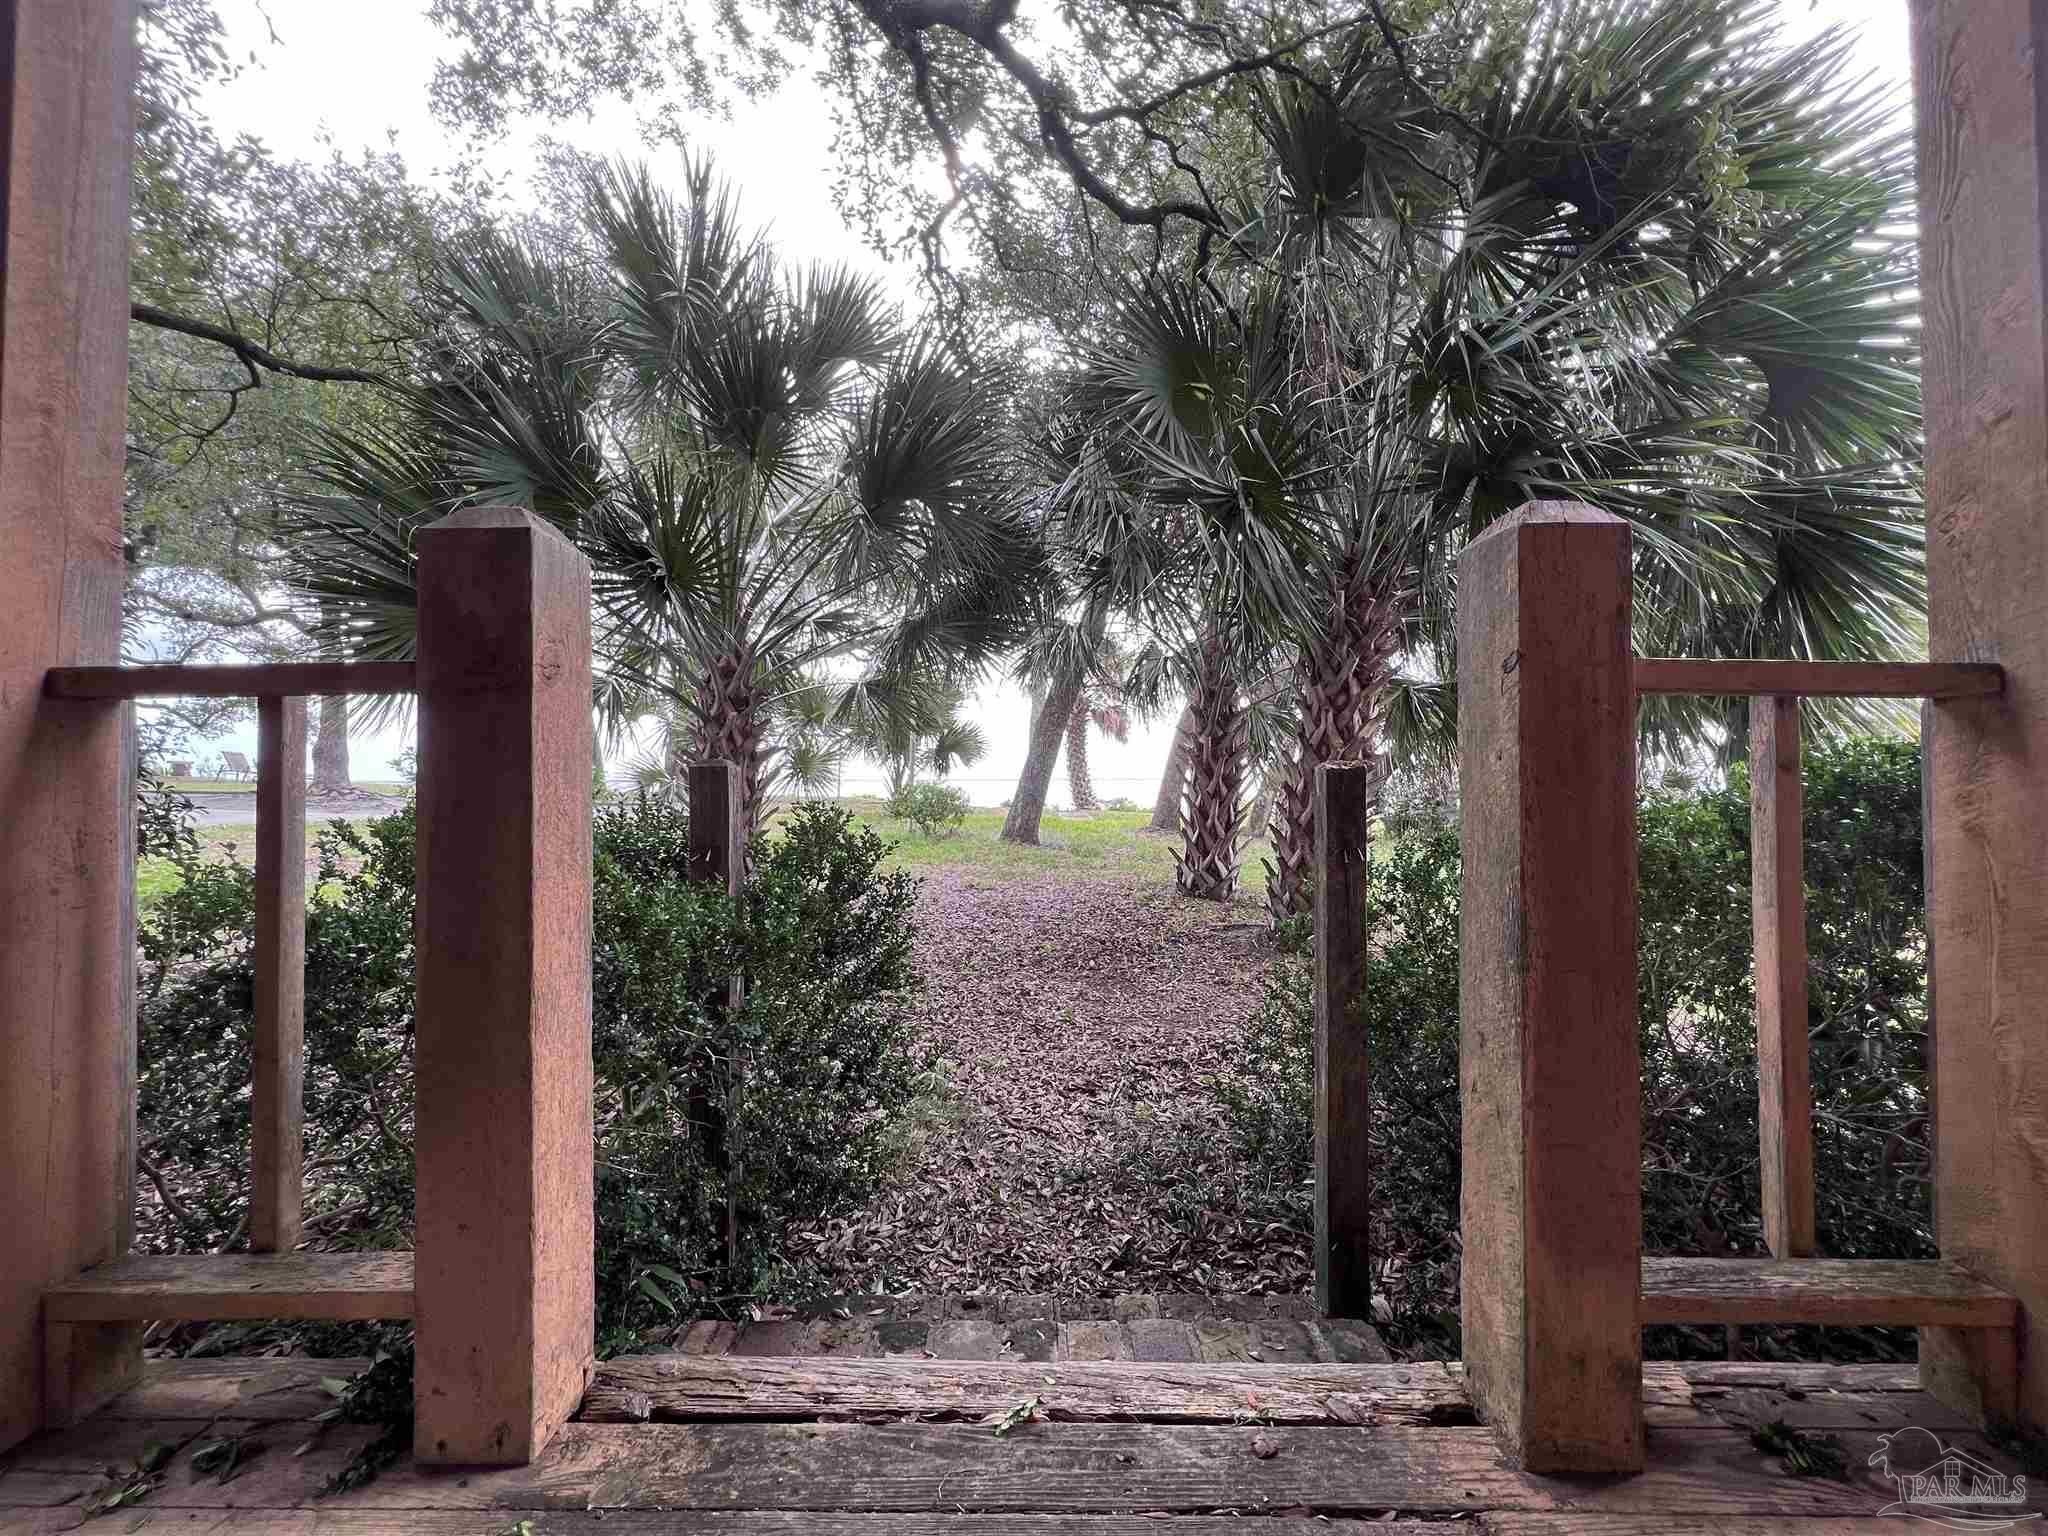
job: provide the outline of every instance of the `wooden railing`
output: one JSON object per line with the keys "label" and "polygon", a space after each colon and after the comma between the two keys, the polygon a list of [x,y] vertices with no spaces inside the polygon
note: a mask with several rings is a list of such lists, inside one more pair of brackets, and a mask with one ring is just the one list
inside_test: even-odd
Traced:
{"label": "wooden railing", "polygon": [[[1991,664],[1633,658],[1629,672],[1631,694],[1751,697],[1752,906],[1758,1039],[1761,1196],[1766,1244],[1776,1258],[1807,1258],[1815,1253],[1812,1111],[1807,1033],[1808,969],[1803,882],[1800,699],[1805,698],[1960,698],[1994,696],[2003,688],[2003,669]],[[1369,1119],[1370,1069],[1365,1041],[1351,1013],[1367,984],[1364,939],[1367,859],[1380,769],[1370,764],[1332,764],[1318,770],[1316,791],[1315,918],[1315,1270],[1318,1304],[1325,1315],[1368,1316],[1371,1302]]]}
{"label": "wooden railing", "polygon": [[[302,1239],[303,1183],[304,982],[307,696],[413,693],[416,685],[413,662],[195,666],[80,667],[53,669],[46,674],[45,695],[70,700],[136,701],[178,697],[255,698],[258,705],[254,874],[255,909],[250,1248],[255,1253],[290,1253]],[[316,1262],[301,1275],[302,1308],[322,1306]],[[410,1285],[406,1286],[402,1312],[392,1298],[392,1315],[411,1315]],[[184,1272],[200,1282],[203,1266],[192,1264]]]}
{"label": "wooden railing", "polygon": [[[503,1464],[529,1461],[580,1400],[591,1362],[594,1308],[590,1018],[591,804],[588,789],[592,742],[588,565],[562,537],[517,508],[475,508],[420,530],[417,662],[221,667],[56,667],[43,674],[48,699],[114,705],[160,696],[256,697],[259,715],[250,1254],[116,1256],[44,1290],[45,1422],[71,1422],[136,1377],[136,1324],[146,1320],[414,1318],[416,1351],[416,1456],[428,1464]],[[416,1246],[408,1253],[302,1251],[303,1161],[306,696],[408,693],[419,696],[415,1055]],[[92,1113],[132,1121],[133,1075],[96,1097]]]}
{"label": "wooden railing", "polygon": [[1997,695],[2005,682],[1997,665],[1899,662],[1877,663],[1639,658],[1632,669],[1637,694],[1751,697],[1748,751],[1752,850],[1752,913],[1758,1054],[1761,1198],[1765,1243],[1777,1258],[1809,1257],[1815,1252],[1813,1124],[1808,1035],[1808,965],[1804,882],[1801,699],[1805,697],[1955,698]]}
{"label": "wooden railing", "polygon": [[[1640,1329],[1646,1322],[1909,1324],[1969,1364],[1969,1410],[1986,1419],[2011,1418],[2018,1384],[2016,1298],[1955,1263],[1815,1259],[1799,729],[1802,696],[1990,699],[2005,686],[1998,666],[1937,663],[1842,664],[1635,658],[1630,653],[1632,577],[1628,526],[1587,507],[1533,506],[1472,542],[1460,559],[1458,623],[1462,850],[1461,1003],[1463,1335],[1466,1377],[1475,1405],[1521,1466],[1544,1472],[1636,1471],[1644,1464]],[[1642,1257],[1641,1087],[1636,987],[1635,737],[1638,698],[1651,692],[1749,696],[1762,1196],[1770,1261]]]}

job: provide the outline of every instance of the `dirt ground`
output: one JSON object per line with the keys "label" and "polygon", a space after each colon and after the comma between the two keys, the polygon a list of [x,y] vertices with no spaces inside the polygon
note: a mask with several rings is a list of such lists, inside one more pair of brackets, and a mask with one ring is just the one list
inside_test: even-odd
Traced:
{"label": "dirt ground", "polygon": [[1100,1294],[1167,1288],[1231,1291],[1293,1290],[1308,1276],[1309,1234],[1282,1223],[1273,1192],[1247,1187],[1220,1134],[1211,1080],[1231,1067],[1231,1046],[1256,1000],[1269,959],[1257,908],[1185,901],[1160,884],[1066,878],[973,881],[961,870],[929,870],[919,910],[921,964],[928,980],[918,1023],[942,1054],[949,1092],[935,1095],[896,1178],[859,1213],[812,1228],[799,1241],[848,1290]]}

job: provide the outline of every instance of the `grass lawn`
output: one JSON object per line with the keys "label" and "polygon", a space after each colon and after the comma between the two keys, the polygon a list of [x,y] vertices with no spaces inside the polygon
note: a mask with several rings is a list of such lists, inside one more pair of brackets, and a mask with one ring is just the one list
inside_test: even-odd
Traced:
{"label": "grass lawn", "polygon": [[[255,828],[253,823],[195,827],[203,858],[214,860],[236,859],[245,864],[253,862],[255,849]],[[183,882],[169,859],[154,857],[137,860],[137,898],[139,910],[146,912]],[[307,865],[309,881],[317,869],[317,835],[321,824],[309,824],[306,835]]]}
{"label": "grass lawn", "polygon": [[[255,790],[254,779],[183,778],[173,777],[162,780],[167,787],[179,793],[204,795],[230,793],[253,794]],[[396,796],[402,796],[410,792],[409,786],[395,781],[355,781],[354,788],[368,792]]]}
{"label": "grass lawn", "polygon": [[[1003,810],[974,810],[962,826],[939,837],[925,837],[913,824],[886,816],[879,799],[857,798],[845,802],[861,821],[895,846],[887,866],[920,871],[958,868],[969,885],[990,886],[1036,877],[1077,877],[1172,886],[1177,836],[1146,832],[1149,813],[1141,809],[1109,810],[1077,817],[1048,810],[1041,823],[1041,843],[1035,847],[1002,842]],[[252,860],[255,830],[252,823],[197,827],[202,849],[209,858]],[[144,859],[138,865],[138,902],[146,911],[180,882],[174,867],[165,859]],[[1264,888],[1260,860],[1270,852],[1263,837],[1247,845],[1241,867],[1240,899],[1257,899]],[[318,824],[307,828],[308,873],[314,872]]]}
{"label": "grass lawn", "polygon": [[[1077,817],[1048,810],[1041,821],[1039,847],[1004,843],[999,836],[1005,813],[1000,810],[975,810],[960,827],[940,837],[926,838],[912,824],[885,816],[878,800],[849,800],[862,821],[895,846],[889,865],[908,869],[955,868],[966,870],[971,884],[992,885],[1032,876],[1073,876],[1172,883],[1177,836],[1147,832],[1148,810],[1109,810]],[[1270,851],[1262,838],[1249,845],[1244,853],[1242,884],[1262,889],[1259,860]]]}

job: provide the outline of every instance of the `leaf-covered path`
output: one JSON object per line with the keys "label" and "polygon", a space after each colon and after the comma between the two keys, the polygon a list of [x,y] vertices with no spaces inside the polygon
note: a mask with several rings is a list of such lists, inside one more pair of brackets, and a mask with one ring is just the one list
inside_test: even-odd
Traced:
{"label": "leaf-covered path", "polygon": [[801,1234],[799,1242],[846,1290],[1103,1294],[1149,1290],[1287,1291],[1306,1283],[1309,1237],[1288,1217],[1280,1192],[1258,1188],[1229,1155],[1213,1087],[1259,991],[1268,958],[1256,908],[1185,901],[1157,885],[1053,877],[978,884],[967,870],[931,871],[919,906],[920,960],[927,979],[919,1024],[942,1055],[951,1092],[936,1097],[895,1177],[865,1208]]}

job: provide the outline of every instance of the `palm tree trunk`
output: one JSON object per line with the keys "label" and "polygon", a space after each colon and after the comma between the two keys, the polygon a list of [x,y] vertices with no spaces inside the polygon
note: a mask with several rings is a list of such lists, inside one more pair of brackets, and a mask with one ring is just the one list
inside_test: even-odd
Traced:
{"label": "palm tree trunk", "polygon": [[1033,718],[1025,764],[1000,835],[1003,840],[1036,846],[1039,841],[1039,830],[1049,786],[1068,721],[1081,694],[1083,682],[1078,673],[1072,677],[1055,680]]}
{"label": "palm tree trunk", "polygon": [[1267,834],[1271,831],[1282,771],[1279,767],[1269,767],[1262,777],[1259,790],[1246,823],[1246,836],[1248,840]]}
{"label": "palm tree trunk", "polygon": [[1268,909],[1275,922],[1311,911],[1314,844],[1314,795],[1316,768],[1326,763],[1369,761],[1377,755],[1387,688],[1399,646],[1401,604],[1365,581],[1355,565],[1348,566],[1331,583],[1323,633],[1303,651],[1297,669],[1296,731],[1293,752],[1281,771],[1280,790],[1272,822],[1274,858],[1266,864]]}
{"label": "palm tree trunk", "polygon": [[348,745],[349,723],[348,699],[345,695],[331,694],[322,696],[319,706],[318,729],[312,752],[312,789],[319,791],[346,791],[352,786]]}
{"label": "palm tree trunk", "polygon": [[1184,707],[1176,727],[1148,830],[1156,832],[1178,831],[1182,790],[1185,777],[1189,737],[1194,727],[1195,715],[1191,707]]}
{"label": "palm tree trunk", "polygon": [[1090,724],[1089,700],[1084,692],[1077,700],[1069,717],[1065,735],[1066,759],[1073,810],[1077,812],[1091,812],[1100,809],[1100,803],[1093,789],[1088,757],[1088,732]]}
{"label": "palm tree trunk", "polygon": [[1199,899],[1226,901],[1235,894],[1244,814],[1243,792],[1249,732],[1248,710],[1221,640],[1213,635],[1203,641],[1188,705],[1197,719],[1190,735],[1182,810],[1182,848],[1177,854],[1176,882],[1182,893]]}
{"label": "palm tree trunk", "polygon": [[755,655],[750,644],[741,640],[719,658],[697,684],[699,727],[698,756],[700,761],[730,761],[739,767],[739,792],[742,830],[749,843],[758,832],[764,807],[761,802],[761,767],[763,754],[760,724],[756,716],[759,702]]}

